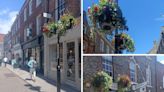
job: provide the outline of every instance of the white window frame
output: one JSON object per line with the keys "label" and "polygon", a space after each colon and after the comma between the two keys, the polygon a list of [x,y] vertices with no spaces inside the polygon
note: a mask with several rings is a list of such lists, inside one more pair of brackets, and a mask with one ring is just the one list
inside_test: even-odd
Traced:
{"label": "white window frame", "polygon": [[40,33],[41,29],[41,15],[38,15],[36,19],[36,28],[37,34],[38,36],[41,32]]}
{"label": "white window frame", "polygon": [[36,7],[37,7],[41,4],[42,0],[36,0]]}
{"label": "white window frame", "polygon": [[20,18],[18,18],[18,30],[20,27]]}
{"label": "white window frame", "polygon": [[32,8],[33,2],[32,4],[33,0],[30,0],[29,3],[29,15],[33,14],[32,13]]}
{"label": "white window frame", "polygon": [[[64,13],[65,9],[66,8],[64,4],[65,4],[65,0],[55,0],[56,2],[56,12],[55,10],[56,14],[56,18],[54,19],[59,20],[60,19],[60,15],[61,17]],[[59,2],[58,3],[58,1],[59,1]]]}
{"label": "white window frame", "polygon": [[[112,61],[112,57],[108,56],[101,57],[103,58],[103,67],[104,65],[103,70],[107,73],[112,77],[113,77],[113,67],[111,61]],[[111,72],[111,76],[110,74]]]}
{"label": "white window frame", "polygon": [[[132,82],[136,82],[136,75],[137,77],[136,72],[136,67],[135,63],[131,61],[129,64],[129,66],[130,72],[129,70],[130,74],[130,78]],[[135,80],[132,80],[132,76],[133,77],[135,77],[133,79]],[[133,74],[134,76],[131,75]],[[133,64],[133,65],[132,66],[132,64]]]}
{"label": "white window frame", "polygon": [[24,21],[28,20],[27,19],[27,8],[25,8],[24,11]]}
{"label": "white window frame", "polygon": [[146,70],[146,77],[148,85],[152,86],[151,85],[151,73],[150,66],[149,64]]}

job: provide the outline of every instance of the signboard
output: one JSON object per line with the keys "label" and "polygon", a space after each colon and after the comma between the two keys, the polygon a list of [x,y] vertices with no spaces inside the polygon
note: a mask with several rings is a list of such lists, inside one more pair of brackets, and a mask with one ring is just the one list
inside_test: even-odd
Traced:
{"label": "signboard", "polygon": [[47,13],[43,13],[43,17],[47,18],[51,18],[52,17],[51,14]]}

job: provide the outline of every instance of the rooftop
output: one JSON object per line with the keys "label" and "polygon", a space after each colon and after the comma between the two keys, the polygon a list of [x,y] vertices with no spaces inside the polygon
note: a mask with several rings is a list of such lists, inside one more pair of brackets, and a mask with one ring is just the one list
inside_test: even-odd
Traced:
{"label": "rooftop", "polygon": [[1,34],[0,32],[0,43],[3,42],[3,41],[5,34]]}

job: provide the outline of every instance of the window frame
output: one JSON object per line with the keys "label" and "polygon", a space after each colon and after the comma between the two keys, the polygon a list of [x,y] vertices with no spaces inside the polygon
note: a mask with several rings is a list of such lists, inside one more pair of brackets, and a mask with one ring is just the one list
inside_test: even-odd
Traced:
{"label": "window frame", "polygon": [[32,12],[33,6],[32,8],[33,4],[33,0],[30,0],[29,3],[29,15],[33,14],[32,13]]}
{"label": "window frame", "polygon": [[24,11],[24,23],[27,19],[27,8],[25,8]]}
{"label": "window frame", "polygon": [[36,7],[38,7],[42,2],[42,0],[36,0]]}
{"label": "window frame", "polygon": [[[129,66],[129,68],[130,78],[132,82],[136,82],[137,78],[136,70],[136,66],[134,62],[130,61]],[[133,65],[132,66],[132,64],[133,64]],[[133,77],[133,78],[132,79],[132,77]],[[133,81],[133,79],[134,79],[134,80]]]}

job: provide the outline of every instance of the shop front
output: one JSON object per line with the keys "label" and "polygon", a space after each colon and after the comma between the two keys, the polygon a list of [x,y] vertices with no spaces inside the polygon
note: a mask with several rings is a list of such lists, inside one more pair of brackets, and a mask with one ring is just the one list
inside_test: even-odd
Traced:
{"label": "shop front", "polygon": [[23,64],[26,68],[27,66],[27,64],[30,59],[31,56],[34,57],[35,61],[36,59],[37,65],[37,70],[39,74],[43,74],[44,67],[43,66],[43,61],[42,57],[43,55],[42,50],[43,52],[43,47],[41,43],[40,42],[41,38],[38,37],[29,41],[24,44],[23,45]]}
{"label": "shop front", "polygon": [[[21,64],[22,64],[23,60],[22,62],[23,57],[23,53],[22,48],[20,43],[19,43],[15,45],[14,45],[11,51],[12,55],[9,53],[8,55],[10,56],[8,56],[11,60],[12,59],[14,55],[14,58],[20,58],[22,60],[18,63]],[[11,62],[11,61],[10,59],[10,64]]]}
{"label": "shop front", "polygon": [[[68,30],[66,34],[60,38],[60,55],[61,73],[61,83],[63,84],[67,84],[71,86],[77,88],[75,89],[80,89],[81,83],[81,42],[80,35],[81,37],[80,29],[80,25],[77,26],[70,30]],[[57,72],[56,68],[57,64],[57,37],[55,34],[53,37],[49,38],[45,36],[44,42],[44,46],[45,54],[44,52],[45,62],[45,76],[51,79],[56,81],[57,79]]]}

